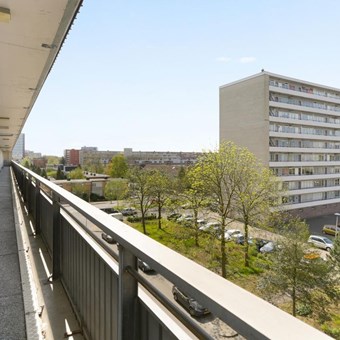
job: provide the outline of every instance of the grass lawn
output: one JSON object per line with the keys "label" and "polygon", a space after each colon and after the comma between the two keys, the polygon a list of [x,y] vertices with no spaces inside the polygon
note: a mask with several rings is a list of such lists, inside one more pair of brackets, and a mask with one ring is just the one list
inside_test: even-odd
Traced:
{"label": "grass lawn", "polygon": [[[220,240],[208,233],[199,232],[199,246],[195,246],[195,233],[193,229],[168,220],[162,219],[162,229],[158,229],[158,220],[146,221],[146,228],[148,236],[166,246],[191,259],[212,271],[220,275],[221,271]],[[263,294],[257,287],[262,272],[263,264],[270,262],[270,256],[258,253],[254,246],[250,246],[249,250],[250,264],[249,268],[244,266],[244,247],[233,242],[226,242],[227,266],[227,279],[245,289],[263,298]],[[299,318],[315,327],[340,340],[340,315],[338,305],[331,309],[330,318],[332,319],[322,324],[316,322],[316,320],[306,317],[299,317]],[[291,311],[290,301],[284,301],[279,307],[289,312]],[[142,233],[143,231],[142,226],[140,222],[137,223],[125,222]]]}

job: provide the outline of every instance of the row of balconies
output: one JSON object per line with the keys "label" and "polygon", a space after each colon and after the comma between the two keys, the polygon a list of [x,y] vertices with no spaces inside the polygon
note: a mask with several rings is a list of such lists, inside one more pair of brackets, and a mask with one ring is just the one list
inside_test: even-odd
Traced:
{"label": "row of balconies", "polygon": [[311,94],[322,97],[338,99],[340,99],[340,93],[336,92],[332,92],[328,90],[324,89],[317,88],[313,86],[308,85],[308,86],[304,84],[294,83],[290,81],[270,80],[269,84],[276,87],[286,89],[293,91]]}

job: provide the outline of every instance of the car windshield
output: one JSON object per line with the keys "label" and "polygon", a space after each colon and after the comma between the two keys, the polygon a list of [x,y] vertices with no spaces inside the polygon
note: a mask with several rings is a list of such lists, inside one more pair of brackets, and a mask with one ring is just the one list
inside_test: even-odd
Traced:
{"label": "car windshield", "polygon": [[327,238],[325,238],[323,239],[325,243],[330,244],[332,244],[332,241]]}

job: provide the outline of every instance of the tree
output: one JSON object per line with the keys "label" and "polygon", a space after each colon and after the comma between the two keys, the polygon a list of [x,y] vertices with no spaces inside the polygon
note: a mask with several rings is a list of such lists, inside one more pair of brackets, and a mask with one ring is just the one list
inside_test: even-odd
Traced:
{"label": "tree", "polygon": [[161,229],[162,209],[171,194],[171,181],[169,177],[164,171],[156,170],[155,170],[152,175],[151,187],[150,190],[158,209],[158,228]]}
{"label": "tree", "polygon": [[220,226],[220,243],[221,259],[222,275],[225,279],[227,273],[226,268],[227,262],[225,233],[226,227],[232,220],[232,216],[237,186],[240,179],[239,173],[239,158],[240,148],[230,142],[220,144],[219,150],[215,151],[210,151],[206,153],[200,158],[198,160],[194,167],[196,175],[197,186],[202,188],[211,202],[215,204],[214,210],[218,215]]}
{"label": "tree", "polygon": [[59,180],[65,179],[65,176],[62,170],[61,171],[61,167],[58,166],[58,168],[56,174],[56,179]]}
{"label": "tree", "polygon": [[242,219],[244,226],[244,263],[247,268],[249,265],[249,246],[248,242],[249,226],[250,224],[254,225],[265,219],[270,214],[271,208],[277,206],[280,201],[280,186],[277,177],[274,176],[271,171],[263,166],[252,153],[245,148],[240,148],[238,158],[238,173],[239,179],[236,180],[235,201],[234,207],[235,209],[235,216]]}
{"label": "tree", "polygon": [[74,184],[73,186],[72,184],[71,192],[75,195],[81,198],[86,201],[89,201],[90,194],[87,188],[82,184]]}
{"label": "tree", "polygon": [[206,196],[206,192],[204,184],[201,180],[200,171],[200,167],[194,167],[189,169],[186,173],[185,178],[183,177],[181,181],[182,185],[184,183],[186,184],[182,187],[182,191],[179,192],[179,196],[185,204],[187,204],[189,208],[193,214],[193,219],[192,226],[194,231],[195,243],[196,246],[199,246],[199,236],[200,232],[198,222],[198,217],[200,210],[207,206],[208,200]]}
{"label": "tree", "polygon": [[106,183],[104,192],[105,198],[111,201],[112,202],[113,200],[117,200],[117,204],[118,206],[118,201],[123,199],[126,197],[128,190],[128,185],[126,180],[119,179],[115,179],[110,181]]}
{"label": "tree", "polygon": [[[319,316],[326,315],[325,310],[330,299],[334,300],[339,298],[336,288],[337,280],[332,269],[332,265],[331,261],[326,261],[320,257],[319,253],[310,249],[310,245],[306,243],[309,233],[306,223],[296,218],[290,218],[289,220],[285,219],[285,224],[280,226],[281,237],[277,241],[278,246],[277,250],[273,252],[270,258],[271,262],[260,282],[260,287],[265,293],[267,299],[276,298],[278,294],[283,294],[290,297],[292,304],[292,313],[295,317],[301,306],[306,310],[314,308],[314,312]],[[325,305],[324,301],[328,302]]]}
{"label": "tree", "polygon": [[77,168],[71,171],[70,172],[68,176],[71,179],[81,179],[85,178],[83,171],[80,167]]}
{"label": "tree", "polygon": [[331,253],[331,258],[337,271],[340,273],[340,233],[338,232],[335,236],[333,244],[334,248],[331,250],[330,255]]}
{"label": "tree", "polygon": [[127,174],[128,169],[128,165],[125,158],[123,154],[119,154],[115,156],[114,156],[108,166],[107,170],[109,175],[114,178],[125,178]]}
{"label": "tree", "polygon": [[145,221],[145,217],[147,212],[150,208],[152,204],[153,198],[152,184],[153,172],[149,170],[142,168],[138,167],[134,167],[128,172],[128,177],[130,182],[130,186],[132,194],[137,201],[141,212],[141,220],[144,234],[147,234]]}

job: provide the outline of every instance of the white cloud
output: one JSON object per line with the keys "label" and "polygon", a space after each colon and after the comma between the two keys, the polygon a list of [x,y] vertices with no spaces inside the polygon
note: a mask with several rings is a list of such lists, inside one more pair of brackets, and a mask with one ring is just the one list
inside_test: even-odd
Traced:
{"label": "white cloud", "polygon": [[240,57],[240,62],[243,63],[250,63],[255,61],[257,59],[254,57],[242,57],[241,59]]}
{"label": "white cloud", "polygon": [[225,63],[229,62],[231,59],[232,58],[226,57],[219,57],[215,59],[217,60],[216,61],[220,62]]}

